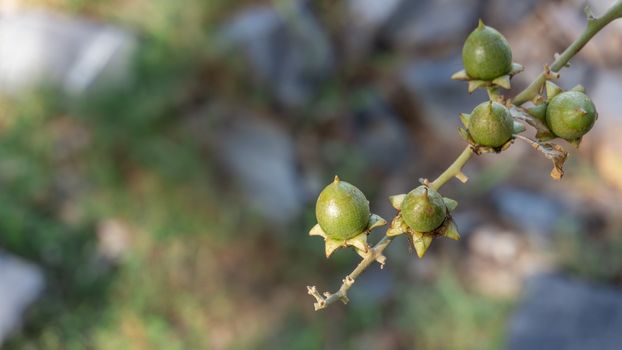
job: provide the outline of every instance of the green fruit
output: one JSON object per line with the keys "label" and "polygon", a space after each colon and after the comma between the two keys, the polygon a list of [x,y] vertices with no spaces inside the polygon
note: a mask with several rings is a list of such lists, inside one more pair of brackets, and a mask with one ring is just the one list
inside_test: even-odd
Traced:
{"label": "green fruit", "polygon": [[567,91],[559,94],[552,98],[547,107],[546,114],[546,120],[549,127],[554,134],[559,137],[570,141],[578,139],[588,132],[593,126],[597,117],[597,113],[594,105],[590,98],[584,93],[577,91]]}
{"label": "green fruit", "polygon": [[447,214],[447,210],[442,196],[435,190],[422,185],[409,192],[404,199],[401,208],[401,214],[404,221],[410,228],[418,232],[429,232],[434,230],[441,226],[445,219]]}
{"label": "green fruit", "polygon": [[341,181],[336,176],[334,181],[323,189],[318,198],[316,205],[316,217],[319,224],[328,237],[339,240],[344,240],[349,239],[363,232],[369,223],[370,213],[369,202],[361,191],[356,187],[347,182]]}
{"label": "green fruit", "polygon": [[467,38],[464,44],[462,52],[463,65],[468,76],[473,79],[486,80],[492,80],[510,72],[512,68],[512,52],[509,44],[502,34],[493,28],[485,26],[481,20],[478,26]]}
{"label": "green fruit", "polygon": [[470,115],[467,128],[471,136],[476,143],[483,146],[492,147],[496,148],[501,146],[508,142],[512,136],[513,130],[513,120],[509,111],[506,107],[499,103],[491,101],[487,101],[477,106]]}

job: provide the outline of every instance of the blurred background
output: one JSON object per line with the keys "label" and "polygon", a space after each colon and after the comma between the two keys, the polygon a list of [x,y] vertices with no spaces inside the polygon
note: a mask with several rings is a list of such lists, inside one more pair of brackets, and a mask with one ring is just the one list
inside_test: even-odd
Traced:
{"label": "blurred background", "polygon": [[[335,174],[365,191],[374,213],[393,218],[387,196],[410,191],[421,177],[435,178],[465,147],[457,132],[459,112],[468,112],[487,97],[482,93],[466,94],[466,84],[448,78],[461,67],[460,46],[479,18],[503,32],[513,47],[514,59],[527,69],[513,80],[515,94],[579,34],[584,26],[583,1],[389,0],[308,1],[228,0],[1,0],[0,7],[0,340],[6,349],[617,349],[622,342],[622,97],[622,21],[613,23],[588,44],[563,72],[560,85],[568,89],[581,82],[601,113],[597,124],[578,150],[563,144],[570,154],[562,182],[550,179],[551,162],[520,141],[501,155],[476,156],[464,170],[471,178],[467,186],[453,180],[442,191],[460,203],[455,216],[464,239],[459,242],[437,239],[424,259],[418,259],[403,236],[388,248],[386,268],[370,267],[350,292],[351,303],[315,312],[306,285],[333,292],[359,259],[351,250],[340,250],[326,261],[321,238],[306,235],[315,222],[314,199]],[[591,0],[595,14],[603,13],[613,0]],[[369,237],[373,243],[383,235],[379,229]]]}

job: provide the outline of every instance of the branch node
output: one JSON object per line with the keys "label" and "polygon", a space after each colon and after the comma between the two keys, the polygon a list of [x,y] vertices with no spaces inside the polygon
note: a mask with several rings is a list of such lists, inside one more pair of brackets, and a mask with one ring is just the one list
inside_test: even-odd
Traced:
{"label": "branch node", "polygon": [[469,180],[468,176],[465,175],[462,171],[458,171],[455,175],[456,178],[463,183],[465,183]]}

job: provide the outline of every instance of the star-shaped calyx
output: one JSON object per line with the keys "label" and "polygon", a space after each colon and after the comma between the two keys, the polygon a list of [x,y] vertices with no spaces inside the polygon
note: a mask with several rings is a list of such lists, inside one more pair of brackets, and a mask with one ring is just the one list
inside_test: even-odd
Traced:
{"label": "star-shaped calyx", "polygon": [[[309,232],[309,235],[314,236],[320,236],[324,238],[325,242],[325,253],[327,258],[331,256],[334,251],[339,248],[353,247],[360,256],[364,257],[370,248],[367,242],[367,237],[371,231],[375,228],[383,226],[387,224],[387,221],[375,214],[370,214],[367,226],[359,233],[348,239],[341,239],[332,237],[325,232],[321,227],[319,223],[314,226]],[[377,258],[379,263],[384,264],[385,259],[382,255]]]}
{"label": "star-shaped calyx", "polygon": [[460,235],[458,232],[457,227],[450,214],[456,208],[458,203],[450,198],[442,197],[434,190],[425,186],[421,186],[407,194],[394,195],[389,198],[393,207],[398,210],[398,213],[392,221],[387,232],[387,236],[395,236],[403,234],[408,235],[419,258],[423,257],[430,246],[433,239],[443,236],[455,240],[460,240]]}
{"label": "star-shaped calyx", "polygon": [[450,79],[457,80],[467,81],[468,83],[467,89],[468,93],[473,93],[477,88],[498,87],[508,90],[511,89],[511,78],[515,75],[523,71],[524,67],[517,63],[513,62],[511,66],[509,73],[498,77],[491,80],[483,80],[470,77],[464,69],[457,72],[452,75]]}

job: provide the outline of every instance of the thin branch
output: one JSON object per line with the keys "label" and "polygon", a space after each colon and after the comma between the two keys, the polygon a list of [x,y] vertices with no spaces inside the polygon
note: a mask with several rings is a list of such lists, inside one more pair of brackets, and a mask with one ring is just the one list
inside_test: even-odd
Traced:
{"label": "thin branch", "polygon": [[470,145],[467,145],[463,151],[453,163],[440,175],[429,186],[437,191],[441,187],[452,178],[455,177],[459,180],[464,183],[468,181],[468,177],[463,173],[462,174],[462,169],[473,153],[473,151]]}
{"label": "thin branch", "polygon": [[347,296],[347,292],[355,282],[356,278],[368,267],[381,256],[383,251],[392,241],[394,237],[384,236],[373,248],[369,249],[364,258],[353,271],[342,280],[342,284],[338,291],[334,293],[325,292],[323,296],[319,294],[315,286],[307,286],[308,294],[312,295],[316,300],[314,307],[316,311],[324,308],[337,301],[342,301],[345,305],[349,300]]}
{"label": "thin branch", "polygon": [[[307,286],[308,294],[312,296],[316,299],[314,305],[315,311],[320,310],[337,301],[341,301],[345,304],[349,301],[347,294],[348,290],[352,287],[359,275],[369,267],[375,260],[384,261],[384,257],[382,253],[388,246],[392,242],[393,238],[385,235],[373,248],[369,249],[363,259],[351,273],[342,280],[342,284],[338,291],[333,293],[326,292],[322,296],[317,290],[316,286]],[[462,172],[462,168],[472,155],[473,152],[469,144],[453,163],[436,179],[429,186],[437,190],[453,177],[457,178],[464,183],[469,179]]]}
{"label": "thin branch", "polygon": [[513,104],[519,106],[537,96],[546,80],[548,73],[556,73],[566,66],[572,57],[574,57],[584,46],[594,36],[603,28],[612,21],[622,17],[622,0],[618,0],[605,14],[598,18],[593,17],[590,11],[586,11],[588,20],[587,26],[583,32],[562,54],[558,55],[554,61],[550,66],[549,70],[545,69],[533,82],[516,96],[513,100]]}

